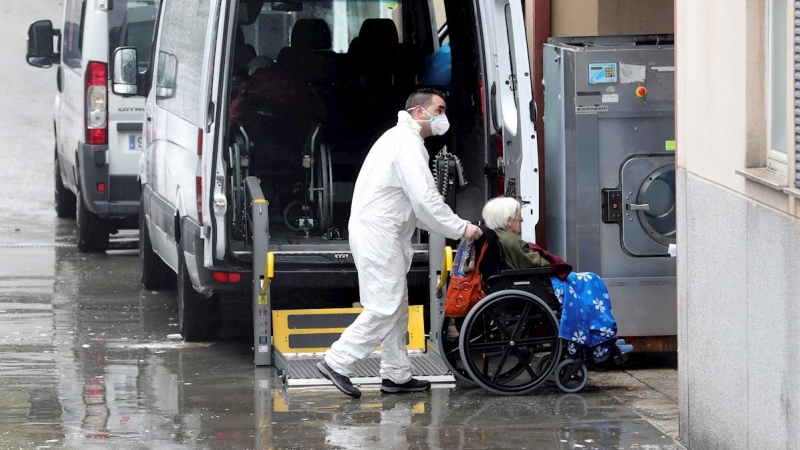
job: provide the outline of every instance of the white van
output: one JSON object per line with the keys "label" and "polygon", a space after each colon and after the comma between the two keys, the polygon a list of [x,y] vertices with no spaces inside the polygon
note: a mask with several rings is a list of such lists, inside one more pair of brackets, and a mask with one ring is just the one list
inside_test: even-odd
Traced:
{"label": "white van", "polygon": [[[111,94],[107,90],[110,54],[118,46],[134,46],[143,57],[143,71],[149,61],[154,23],[158,5],[156,0],[64,0],[64,27],[55,30],[49,20],[35,22],[29,28],[27,62],[35,67],[48,67],[58,63],[56,98],[54,112],[55,149],[54,153],[55,207],[58,217],[67,218],[77,217],[78,233],[76,242],[81,252],[104,252],[108,246],[110,235],[123,228],[136,228],[139,209],[138,163],[142,147],[142,115],[144,103],[142,99]],[[55,50],[53,44],[54,36],[58,38]]]}
{"label": "white van", "polygon": [[[409,93],[429,72],[443,72],[426,67],[426,61],[437,59],[451,72],[450,80],[438,83],[448,91],[447,113],[452,128],[443,138],[429,142],[431,162],[448,202],[461,217],[478,221],[485,200],[504,193],[519,198],[525,205],[523,238],[534,241],[534,227],[538,220],[538,168],[529,60],[520,0],[445,0],[442,8],[431,0],[259,0],[192,2],[165,0],[160,5],[151,64],[143,75],[132,70],[144,56],[133,48],[118,48],[112,86],[116,92],[146,96],[143,163],[141,171],[143,222],[140,228],[143,284],[146,288],[168,287],[177,273],[180,331],[187,340],[209,337],[218,329],[216,306],[222,292],[251,293],[253,258],[263,260],[265,254],[253,254],[253,233],[267,231],[274,262],[273,292],[319,287],[319,291],[357,288],[357,276],[346,237],[352,187],[365,155],[381,132],[394,125]],[[429,302],[429,252],[440,256],[443,248],[430,248],[427,234],[419,232],[414,246],[416,253],[409,277],[412,302]],[[320,306],[320,298],[272,295],[272,308]],[[268,230],[253,230],[249,209],[263,195],[269,214]],[[355,296],[339,296],[349,307]],[[434,53],[445,43],[450,52]]]}

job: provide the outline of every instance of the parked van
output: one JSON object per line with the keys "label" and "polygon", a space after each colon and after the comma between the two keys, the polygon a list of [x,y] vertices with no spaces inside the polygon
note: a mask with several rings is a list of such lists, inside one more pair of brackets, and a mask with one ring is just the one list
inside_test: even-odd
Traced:
{"label": "parked van", "polygon": [[[538,220],[538,172],[530,68],[520,0],[447,0],[436,6],[432,0],[257,0],[194,2],[163,0],[159,9],[152,57],[145,73],[133,71],[147,55],[132,47],[117,49],[113,86],[116,93],[146,95],[141,194],[142,220],[141,226],[142,282],[146,288],[169,287],[177,274],[180,331],[187,340],[213,336],[218,324],[217,303],[222,292],[251,293],[253,258],[264,260],[265,254],[253,254],[253,233],[267,232],[275,269],[272,291],[317,287],[323,290],[357,288],[357,276],[348,243],[347,224],[355,178],[371,145],[383,131],[394,125],[408,95],[430,73],[450,72],[450,80],[438,81],[438,87],[448,90],[447,109],[451,132],[429,141],[430,159],[443,195],[461,217],[478,221],[484,201],[499,194],[514,196],[525,204],[523,238],[534,241],[534,226]],[[415,255],[409,277],[410,289],[424,296],[416,301],[429,302],[429,251],[441,255],[443,248],[429,249],[429,236],[420,231],[415,238]],[[264,196],[269,215],[268,230],[253,229],[250,214],[255,194]],[[272,295],[272,308],[314,306],[314,301]],[[438,50],[446,42],[449,55]]]}
{"label": "parked van", "polygon": [[[142,147],[142,127],[143,99],[110,94],[107,89],[111,53],[118,46],[133,46],[143,57],[141,70],[148,65],[157,5],[157,0],[65,0],[63,28],[55,29],[49,20],[35,22],[29,29],[27,62],[35,67],[48,67],[57,63],[57,92],[54,111],[55,149],[54,153],[55,207],[58,217],[67,218],[77,217],[78,233],[76,242],[81,252],[103,252],[107,248],[110,235],[123,228],[136,228],[139,205],[138,163]],[[54,36],[58,43],[54,50]]]}

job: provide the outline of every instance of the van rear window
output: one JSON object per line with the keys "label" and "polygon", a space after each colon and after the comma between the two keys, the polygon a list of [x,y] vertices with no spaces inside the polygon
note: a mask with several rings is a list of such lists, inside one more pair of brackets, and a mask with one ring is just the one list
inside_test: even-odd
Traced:
{"label": "van rear window", "polygon": [[150,60],[152,45],[153,33],[157,11],[160,0],[116,0],[109,15],[109,49],[112,54],[116,47],[132,46],[137,49],[140,72],[148,67]]}

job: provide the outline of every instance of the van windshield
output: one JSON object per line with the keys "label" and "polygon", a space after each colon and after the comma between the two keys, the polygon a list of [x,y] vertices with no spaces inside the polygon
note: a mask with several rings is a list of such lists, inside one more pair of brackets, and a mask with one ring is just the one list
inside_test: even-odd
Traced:
{"label": "van windshield", "polygon": [[152,45],[153,32],[158,5],[161,0],[118,0],[113,3],[113,8],[109,13],[109,48],[112,53],[117,47],[134,46],[137,50],[140,71],[146,69],[149,64]]}

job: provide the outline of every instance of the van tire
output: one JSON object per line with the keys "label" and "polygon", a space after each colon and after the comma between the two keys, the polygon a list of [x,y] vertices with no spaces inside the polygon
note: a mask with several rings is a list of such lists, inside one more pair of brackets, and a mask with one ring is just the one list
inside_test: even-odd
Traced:
{"label": "van tire", "polygon": [[186,266],[182,250],[178,248],[179,255],[178,294],[178,311],[180,332],[185,341],[213,340],[219,335],[219,323],[218,304],[216,296],[206,298],[193,288]]}
{"label": "van tire", "polygon": [[57,217],[71,219],[76,217],[76,197],[69,189],[64,187],[63,181],[60,170],[58,158],[57,155],[54,159],[54,204]]}
{"label": "van tire", "polygon": [[152,243],[149,236],[149,231],[145,216],[144,210],[140,209],[139,225],[140,259],[140,275],[141,285],[146,289],[167,289],[175,286],[176,280],[176,275],[174,271],[162,261],[160,257],[153,251]]}
{"label": "van tire", "polygon": [[77,247],[80,252],[89,253],[102,253],[108,248],[109,240],[109,225],[107,220],[99,217],[94,213],[88,210],[83,200],[81,191],[78,191],[77,198]]}

